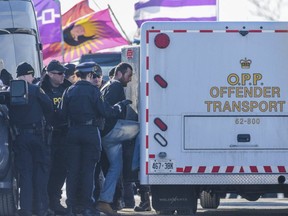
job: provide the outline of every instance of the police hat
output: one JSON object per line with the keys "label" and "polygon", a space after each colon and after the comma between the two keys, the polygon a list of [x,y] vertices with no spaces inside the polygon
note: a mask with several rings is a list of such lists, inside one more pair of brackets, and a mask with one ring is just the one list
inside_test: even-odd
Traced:
{"label": "police hat", "polygon": [[102,70],[100,66],[100,64],[99,66],[96,62],[95,69],[96,70],[93,74],[93,78],[94,80],[97,76],[98,78],[102,76]]}
{"label": "police hat", "polygon": [[53,60],[48,64],[47,69],[48,72],[54,71],[65,72],[66,69],[67,71],[67,68],[62,65],[58,60]]}
{"label": "police hat", "polygon": [[31,75],[34,76],[34,69],[31,65],[26,62],[24,62],[20,63],[17,67],[16,74],[17,72],[17,77],[25,75],[33,74]]}
{"label": "police hat", "polygon": [[97,62],[95,66],[96,68],[95,74],[99,76],[102,76],[102,70],[100,66],[99,64],[98,66]]}
{"label": "police hat", "polygon": [[80,71],[78,72],[89,73],[95,73],[97,70],[97,64],[93,62],[83,62],[85,63],[80,63],[80,64],[76,66],[76,70]]}
{"label": "police hat", "polygon": [[73,75],[74,75],[74,73],[76,70],[76,65],[71,63],[68,63],[63,66],[66,67],[67,69],[65,72],[65,77],[69,77]]}

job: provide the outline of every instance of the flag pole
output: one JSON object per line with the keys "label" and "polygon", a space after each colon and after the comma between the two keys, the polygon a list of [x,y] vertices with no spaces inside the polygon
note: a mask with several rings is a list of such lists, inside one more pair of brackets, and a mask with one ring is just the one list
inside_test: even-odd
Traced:
{"label": "flag pole", "polygon": [[217,12],[216,14],[217,18],[216,18],[218,22],[219,20],[219,14],[220,4],[220,0],[216,0],[216,6],[217,10],[216,8]]}
{"label": "flag pole", "polygon": [[56,0],[54,1],[58,2],[59,6],[60,18],[60,26],[61,42],[61,49],[62,63],[65,63],[64,54],[65,53],[64,46],[63,30],[62,29],[62,15],[61,8],[61,4],[60,0]]}
{"label": "flag pole", "polygon": [[131,40],[130,42],[129,38],[124,30],[120,24],[113,11],[109,4],[108,3],[108,7],[111,13],[119,26],[126,39],[130,44],[131,46]]}
{"label": "flag pole", "polygon": [[97,7],[99,10],[102,10],[97,3],[93,0],[93,2]]}

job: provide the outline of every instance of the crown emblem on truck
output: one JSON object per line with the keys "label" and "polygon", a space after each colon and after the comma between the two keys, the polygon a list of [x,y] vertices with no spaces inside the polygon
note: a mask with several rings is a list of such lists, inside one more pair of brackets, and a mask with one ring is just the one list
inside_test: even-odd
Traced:
{"label": "crown emblem on truck", "polygon": [[243,69],[249,69],[252,62],[249,58],[248,60],[245,56],[245,59],[241,59],[240,62],[242,70]]}

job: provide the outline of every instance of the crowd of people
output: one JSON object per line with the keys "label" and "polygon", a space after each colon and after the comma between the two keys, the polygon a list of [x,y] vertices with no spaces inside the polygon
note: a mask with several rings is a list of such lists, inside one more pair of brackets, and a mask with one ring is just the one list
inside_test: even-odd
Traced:
{"label": "crowd of people", "polygon": [[[126,108],[132,102],[126,98],[124,89],[132,79],[133,69],[129,63],[121,62],[109,72],[109,81],[104,81],[101,67],[93,62],[82,63],[78,65],[70,64],[62,65],[58,60],[53,60],[43,69],[41,78],[35,78],[35,72],[32,66],[26,62],[20,63],[17,67],[17,79],[25,80],[28,84],[28,103],[20,106],[9,105],[10,125],[16,133],[13,148],[15,155],[15,163],[19,176],[20,200],[20,208],[17,215],[24,216],[31,216],[35,214],[40,216],[57,215],[63,215],[72,216],[78,214],[85,216],[91,216],[98,215],[102,212],[110,216],[118,216],[117,210],[124,208],[132,208],[136,211],[150,211],[149,187],[138,185],[139,192],[141,196],[141,202],[139,206],[135,206],[133,183],[123,181],[123,142],[128,141],[135,142],[136,138],[139,133],[139,122],[126,119]],[[63,186],[66,182],[66,208],[61,203]],[[0,62],[1,73],[4,69],[4,64]]]}

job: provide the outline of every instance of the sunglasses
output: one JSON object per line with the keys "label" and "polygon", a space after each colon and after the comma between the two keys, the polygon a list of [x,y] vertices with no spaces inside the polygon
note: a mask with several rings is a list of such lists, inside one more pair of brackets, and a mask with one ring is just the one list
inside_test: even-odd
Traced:
{"label": "sunglasses", "polygon": [[56,73],[55,72],[51,72],[52,74],[56,74],[59,75],[59,76],[64,74],[64,72],[60,72]]}
{"label": "sunglasses", "polygon": [[102,77],[101,76],[96,74],[93,74],[93,79],[98,78]]}

